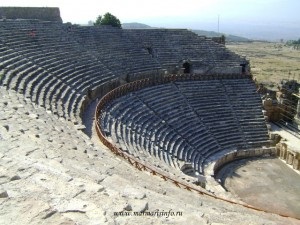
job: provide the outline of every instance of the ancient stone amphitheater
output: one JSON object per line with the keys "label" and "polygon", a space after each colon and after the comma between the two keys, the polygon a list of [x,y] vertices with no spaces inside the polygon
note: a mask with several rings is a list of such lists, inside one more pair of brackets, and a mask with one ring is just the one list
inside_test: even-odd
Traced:
{"label": "ancient stone amphitheater", "polygon": [[46,21],[34,19],[7,19],[0,20],[0,71],[1,81],[0,144],[1,148],[0,157],[0,224],[9,224],[208,224],[297,224],[298,220],[251,207],[221,190],[219,184],[212,178],[221,165],[235,159],[274,153],[274,149],[269,147],[268,132],[262,111],[261,101],[251,77],[248,61],[208,38],[198,36],[188,30],[174,29],[127,30],[108,26],[92,27],[74,25],[57,21]]}

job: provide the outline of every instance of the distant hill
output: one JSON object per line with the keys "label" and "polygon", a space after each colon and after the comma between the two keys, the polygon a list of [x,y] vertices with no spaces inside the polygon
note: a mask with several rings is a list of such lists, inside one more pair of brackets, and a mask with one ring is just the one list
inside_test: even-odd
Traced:
{"label": "distant hill", "polygon": [[[123,29],[153,29],[157,27],[152,27],[148,25],[140,23],[132,22],[134,23],[123,23],[122,26]],[[251,42],[252,40],[243,37],[227,34],[223,34],[225,35],[227,43],[228,42]],[[193,32],[201,36],[212,37],[217,37],[223,35],[222,33],[215,32],[213,31],[195,30],[190,30]]]}
{"label": "distant hill", "polygon": [[230,35],[225,35],[227,41],[232,42],[252,42],[253,40],[243,37],[232,35],[228,34]]}
{"label": "distant hill", "polygon": [[190,30],[193,32],[201,36],[212,37],[218,37],[222,35],[225,35],[227,43],[228,42],[250,42],[253,40],[246,38],[242,37],[233,35],[220,33],[212,31],[196,30]]}

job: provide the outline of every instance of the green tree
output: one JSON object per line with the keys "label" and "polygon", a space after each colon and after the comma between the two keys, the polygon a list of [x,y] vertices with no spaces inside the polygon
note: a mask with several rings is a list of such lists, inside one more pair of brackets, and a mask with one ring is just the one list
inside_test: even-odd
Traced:
{"label": "green tree", "polygon": [[107,12],[103,17],[100,14],[97,18],[95,23],[94,24],[95,26],[104,25],[112,25],[110,26],[121,28],[121,23],[119,19],[110,13]]}

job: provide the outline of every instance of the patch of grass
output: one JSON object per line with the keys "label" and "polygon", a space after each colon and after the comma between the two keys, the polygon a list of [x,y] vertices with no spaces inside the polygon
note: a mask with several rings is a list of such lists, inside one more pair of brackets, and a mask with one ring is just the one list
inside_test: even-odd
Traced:
{"label": "patch of grass", "polygon": [[300,71],[299,67],[300,57],[300,51],[291,48],[286,46],[280,45],[280,49],[278,44],[263,42],[254,42],[250,43],[231,43],[226,46],[233,51],[240,55],[246,56],[246,58],[250,60],[251,69],[252,73],[260,83],[268,83],[272,85],[275,83],[279,83],[281,79],[294,79],[300,81]]}

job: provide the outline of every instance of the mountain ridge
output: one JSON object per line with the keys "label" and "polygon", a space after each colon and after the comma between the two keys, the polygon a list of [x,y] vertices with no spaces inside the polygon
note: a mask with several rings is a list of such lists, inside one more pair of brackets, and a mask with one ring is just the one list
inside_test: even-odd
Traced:
{"label": "mountain ridge", "polygon": [[[226,39],[226,41],[231,42],[252,42],[253,40],[243,37],[229,34],[219,33],[214,31],[210,31],[194,29],[187,29],[195,33],[200,36],[213,37],[218,37],[224,35],[225,35]],[[123,23],[122,26],[123,29],[157,29],[158,27],[153,27],[150,26],[146,24],[135,22],[131,22],[133,23]],[[163,27],[159,27],[160,28],[162,28]]]}

